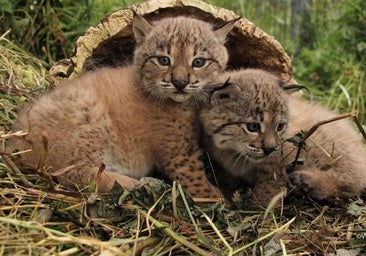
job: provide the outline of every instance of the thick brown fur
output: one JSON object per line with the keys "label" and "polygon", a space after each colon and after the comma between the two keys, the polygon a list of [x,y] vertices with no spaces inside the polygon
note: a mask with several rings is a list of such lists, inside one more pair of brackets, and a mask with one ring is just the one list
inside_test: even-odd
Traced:
{"label": "thick brown fur", "polygon": [[[268,191],[263,191],[272,185],[263,181],[267,179],[271,180],[275,174],[285,174],[286,168],[290,166],[295,157],[297,147],[289,142],[284,142],[284,138],[289,138],[300,132],[310,129],[314,124],[337,116],[337,114],[311,102],[303,99],[296,94],[288,94],[281,88],[282,82],[275,76],[265,71],[248,69],[222,74],[221,81],[225,81],[229,78],[230,85],[224,90],[218,91],[212,95],[211,104],[202,110],[200,116],[205,131],[204,144],[210,156],[224,171],[241,178],[253,186],[257,197],[264,199]],[[297,166],[296,170],[288,175],[287,181],[290,188],[304,191],[316,199],[325,199],[337,191],[345,191],[360,194],[366,187],[366,148],[359,133],[352,126],[349,120],[341,120],[321,126],[310,138],[314,143],[308,140],[300,156],[303,163]],[[331,156],[326,155],[323,150],[327,151]]]}
{"label": "thick brown fur", "polygon": [[[59,173],[58,178],[61,183],[67,186],[80,188],[96,181],[97,172],[101,165],[105,164],[105,170],[99,182],[100,191],[109,191],[116,180],[124,187],[131,187],[135,182],[134,178],[146,176],[154,168],[161,171],[172,180],[180,181],[192,196],[209,197],[221,196],[217,188],[211,185],[206,178],[201,160],[202,153],[198,145],[199,128],[197,117],[199,102],[205,99],[204,87],[215,79],[216,75],[225,68],[228,56],[224,45],[224,37],[232,29],[233,23],[216,30],[205,22],[183,17],[163,19],[156,28],[141,17],[137,17],[133,25],[138,45],[135,55],[136,66],[116,68],[103,68],[80,76],[39,97],[35,102],[21,111],[13,127],[14,131],[22,130],[29,133],[24,139],[14,139],[8,142],[10,150],[20,150],[33,149],[28,153],[20,154],[23,164],[36,168],[39,160],[42,145],[41,135],[45,130],[48,134],[48,154],[46,166],[53,173]],[[157,60],[161,53],[169,57],[172,65],[162,65]],[[178,79],[192,79],[194,87],[190,88],[191,82],[184,86],[173,84]],[[192,60],[209,58],[201,67],[192,67]],[[180,43],[179,39],[195,38],[195,41]],[[201,37],[195,33],[202,33],[201,25],[207,35]],[[71,170],[58,172],[73,165]],[[204,47],[204,43],[211,43],[209,47]],[[167,35],[168,27],[173,31]]]}

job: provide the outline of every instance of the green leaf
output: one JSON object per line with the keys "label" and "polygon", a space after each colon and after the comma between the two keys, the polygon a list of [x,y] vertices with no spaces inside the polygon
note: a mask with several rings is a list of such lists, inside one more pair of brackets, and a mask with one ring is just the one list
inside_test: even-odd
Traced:
{"label": "green leaf", "polygon": [[10,13],[8,14],[13,14],[13,9],[12,5],[11,0],[0,0],[0,11]]}
{"label": "green leaf", "polygon": [[353,216],[357,217],[361,216],[362,212],[363,211],[365,207],[362,207],[360,204],[361,200],[353,202],[348,206],[348,208],[347,213]]}

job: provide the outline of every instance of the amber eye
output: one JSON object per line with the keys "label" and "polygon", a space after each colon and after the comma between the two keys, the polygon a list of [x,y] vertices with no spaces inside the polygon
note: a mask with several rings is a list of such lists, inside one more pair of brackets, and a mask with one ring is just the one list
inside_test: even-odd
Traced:
{"label": "amber eye", "polygon": [[261,131],[261,127],[260,123],[254,122],[250,123],[248,123],[247,122],[246,127],[249,132],[259,132]]}
{"label": "amber eye", "polygon": [[192,66],[195,67],[200,68],[198,67],[203,67],[205,65],[206,61],[206,59],[202,58],[195,58],[192,63]]}
{"label": "amber eye", "polygon": [[280,132],[284,130],[286,126],[286,124],[284,123],[279,123],[277,126],[277,132]]}
{"label": "amber eye", "polygon": [[160,65],[165,66],[169,66],[170,64],[170,58],[166,56],[158,56],[157,59]]}

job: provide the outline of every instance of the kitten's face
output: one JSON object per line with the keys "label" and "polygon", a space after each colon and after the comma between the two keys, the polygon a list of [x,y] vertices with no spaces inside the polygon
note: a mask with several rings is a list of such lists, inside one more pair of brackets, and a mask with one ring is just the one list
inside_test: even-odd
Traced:
{"label": "kitten's face", "polygon": [[216,149],[232,152],[234,158],[242,158],[257,163],[272,152],[279,149],[282,143],[282,139],[288,120],[288,112],[286,99],[284,91],[280,87],[280,82],[278,78],[268,73],[258,70],[243,70],[224,74],[223,80],[230,77],[230,85],[224,89],[218,90],[211,96],[211,106],[209,106],[202,111],[200,117],[207,135]]}
{"label": "kitten's face", "polygon": [[134,63],[138,67],[144,88],[150,95],[162,100],[169,98],[177,102],[181,102],[193,97],[199,100],[203,98],[205,94],[202,88],[214,81],[219,72],[225,69],[228,58],[227,50],[224,45],[226,34],[233,28],[233,22],[229,23],[215,31],[212,26],[206,22],[186,17],[168,18],[159,21],[153,26],[141,17],[134,18],[134,28],[135,36],[138,46],[135,51]]}

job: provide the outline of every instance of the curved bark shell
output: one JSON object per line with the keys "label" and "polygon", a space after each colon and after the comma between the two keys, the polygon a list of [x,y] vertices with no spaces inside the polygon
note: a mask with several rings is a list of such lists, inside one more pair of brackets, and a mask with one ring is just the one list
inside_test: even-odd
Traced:
{"label": "curved bark shell", "polygon": [[[50,70],[51,79],[55,84],[64,79],[69,78],[85,70],[91,70],[97,67],[104,66],[114,66],[123,65],[131,62],[135,45],[135,41],[132,29],[132,23],[134,12],[150,20],[160,19],[164,17],[182,15],[198,18],[215,24],[219,24],[239,17],[232,11],[210,5],[199,0],[150,0],[145,2],[134,4],[130,6],[116,11],[103,18],[97,26],[89,28],[84,35],[77,40],[74,52],[70,59],[63,60],[55,64]],[[265,69],[280,76],[285,81],[290,81],[292,73],[292,69],[290,60],[280,43],[261,29],[245,18],[241,18],[236,24],[235,28],[229,35],[226,45],[230,56],[228,65],[228,69],[247,68],[258,68]]]}

